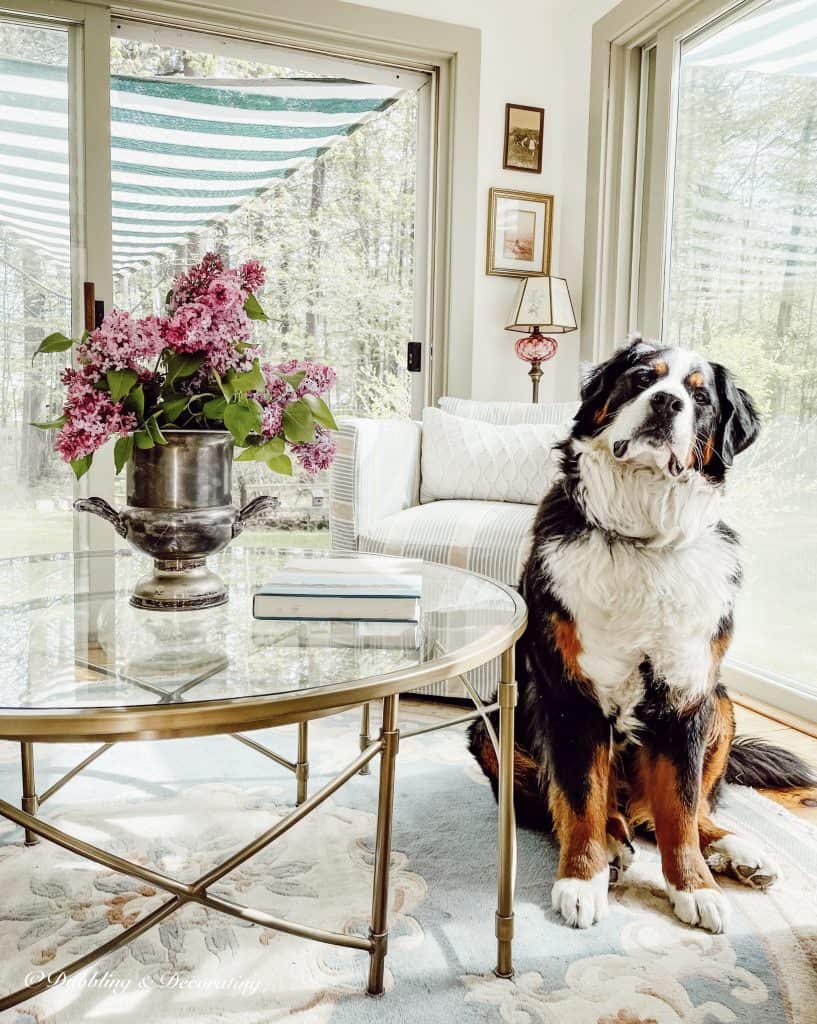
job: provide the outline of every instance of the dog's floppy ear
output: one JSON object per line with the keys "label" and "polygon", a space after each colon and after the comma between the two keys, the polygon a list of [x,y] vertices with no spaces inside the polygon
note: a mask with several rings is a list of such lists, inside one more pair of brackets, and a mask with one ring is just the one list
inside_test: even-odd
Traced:
{"label": "dog's floppy ear", "polygon": [[730,372],[720,364],[712,363],[719,406],[719,416],[715,434],[714,448],[720,464],[713,467],[722,476],[727,468],[732,465],[735,457],[751,445],[756,439],[760,430],[760,420],[752,399],[747,392],[737,386]]}
{"label": "dog's floppy ear", "polygon": [[581,405],[575,417],[574,436],[590,436],[599,430],[601,419],[600,414],[618,378],[646,354],[656,350],[656,346],[644,340],[640,334],[636,333],[630,335],[626,344],[620,348],[606,361],[592,368],[584,377],[581,388]]}

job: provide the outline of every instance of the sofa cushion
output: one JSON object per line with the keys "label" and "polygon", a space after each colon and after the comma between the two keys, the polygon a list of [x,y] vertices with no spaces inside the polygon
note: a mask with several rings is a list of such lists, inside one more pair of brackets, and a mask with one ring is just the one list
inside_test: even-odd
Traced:
{"label": "sofa cushion", "polygon": [[555,477],[559,466],[552,447],[564,436],[564,428],[556,425],[540,424],[499,425],[451,415],[438,409],[426,408],[423,413],[420,502],[448,499],[486,500],[535,504],[540,501]]}
{"label": "sofa cushion", "polygon": [[461,500],[444,500],[403,510],[367,527],[359,536],[359,550],[415,557],[472,570],[514,586],[518,583],[531,544],[531,529],[536,510],[535,505]]}
{"label": "sofa cushion", "polygon": [[493,402],[458,398],[446,396],[439,399],[439,407],[450,414],[500,425],[529,423],[534,424],[569,425],[579,407],[578,401],[538,404],[518,402]]}

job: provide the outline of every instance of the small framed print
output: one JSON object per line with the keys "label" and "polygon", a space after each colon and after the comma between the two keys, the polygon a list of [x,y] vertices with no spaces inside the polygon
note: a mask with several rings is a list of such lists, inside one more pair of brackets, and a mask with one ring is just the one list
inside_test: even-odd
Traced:
{"label": "small framed print", "polygon": [[553,196],[495,188],[491,188],[489,196],[488,232],[486,259],[486,274],[518,277],[543,276],[550,274]]}
{"label": "small framed print", "polygon": [[503,154],[503,168],[540,174],[542,166],[542,144],[543,138],[544,108],[532,107],[507,103],[506,107],[504,149]]}

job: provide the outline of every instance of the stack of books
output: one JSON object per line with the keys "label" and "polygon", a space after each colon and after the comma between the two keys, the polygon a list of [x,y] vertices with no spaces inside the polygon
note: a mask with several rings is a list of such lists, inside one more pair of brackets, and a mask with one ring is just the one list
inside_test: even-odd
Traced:
{"label": "stack of books", "polygon": [[253,602],[253,617],[263,620],[303,620],[371,622],[376,623],[415,623],[420,621],[422,588],[421,561],[412,559],[370,558],[310,558],[294,559],[255,592]]}

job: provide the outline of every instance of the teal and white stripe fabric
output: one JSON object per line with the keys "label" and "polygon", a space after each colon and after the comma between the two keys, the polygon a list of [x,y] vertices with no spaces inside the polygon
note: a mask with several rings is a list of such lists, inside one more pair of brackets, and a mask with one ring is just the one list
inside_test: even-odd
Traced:
{"label": "teal and white stripe fabric", "polygon": [[[114,270],[121,272],[159,254],[168,255],[189,236],[232,213],[247,200],[269,189],[394,102],[400,91],[395,87],[326,79],[220,80],[111,76],[111,107]],[[0,150],[4,155],[0,178],[0,222],[60,263],[67,263],[70,251],[68,101],[67,68],[12,59],[0,59]]]}

